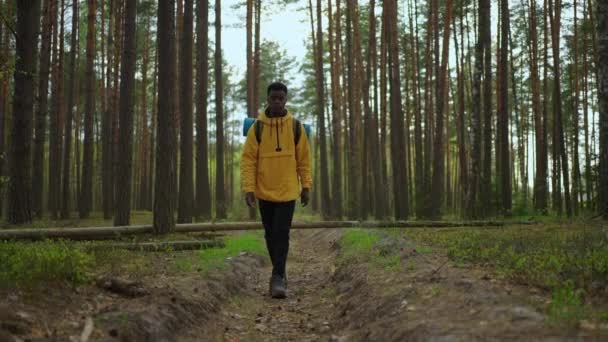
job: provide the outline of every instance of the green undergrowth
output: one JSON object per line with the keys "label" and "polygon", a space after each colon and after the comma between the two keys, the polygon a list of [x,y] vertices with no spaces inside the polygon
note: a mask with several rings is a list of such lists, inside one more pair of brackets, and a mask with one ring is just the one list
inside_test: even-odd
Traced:
{"label": "green undergrowth", "polygon": [[95,264],[95,259],[92,254],[88,253],[68,242],[60,241],[28,242],[0,242],[0,285],[4,287],[17,286],[33,286],[50,282],[68,282],[76,284],[85,282],[88,278],[87,274]]}
{"label": "green undergrowth", "polygon": [[374,230],[353,229],[345,232],[339,240],[340,252],[338,259],[338,264],[345,264],[353,262],[368,262],[371,267],[378,269],[394,269],[400,267],[401,261],[398,249],[392,248],[381,243],[386,240],[386,237],[383,238],[378,231]]}
{"label": "green undergrowth", "polygon": [[227,264],[227,258],[236,256],[243,252],[261,255],[263,255],[266,250],[261,238],[261,234],[257,233],[247,233],[238,235],[228,236],[224,239],[225,243],[225,247],[221,248],[213,248],[201,250],[199,253],[199,259],[202,272],[205,272],[215,268],[224,268]]}
{"label": "green undergrowth", "polygon": [[[117,241],[93,241],[89,242],[61,240],[48,240],[36,242],[0,241],[0,288],[10,288],[19,287],[32,288],[60,283],[79,285],[92,281],[96,274],[103,273],[115,274],[120,273],[143,275],[153,275],[162,269],[170,271],[199,271],[205,273],[213,269],[223,269],[227,264],[227,258],[236,256],[242,252],[262,255],[266,252],[261,233],[252,233],[228,235],[224,237],[225,247],[205,249],[197,251],[172,251],[170,248],[161,252],[144,252],[130,251],[118,248],[99,248],[108,243],[113,243]],[[158,240],[175,240],[181,237],[168,235],[170,237],[159,237]]]}
{"label": "green undergrowth", "polygon": [[576,322],[589,315],[597,316],[590,307],[586,307],[585,299],[606,297],[608,278],[608,230],[590,227],[579,222],[567,225],[551,224],[543,226],[513,226],[497,229],[482,229],[462,228],[405,230],[400,234],[420,243],[444,248],[450,258],[458,264],[477,264],[495,270],[498,275],[514,282],[546,289],[552,293],[552,299],[548,311],[549,317],[558,322]]}

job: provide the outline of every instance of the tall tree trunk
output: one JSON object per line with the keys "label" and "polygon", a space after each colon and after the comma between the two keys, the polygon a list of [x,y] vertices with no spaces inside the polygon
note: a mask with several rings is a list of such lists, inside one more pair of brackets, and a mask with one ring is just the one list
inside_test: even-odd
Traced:
{"label": "tall tree trunk", "polygon": [[330,60],[331,88],[332,99],[331,104],[331,108],[332,114],[331,119],[333,138],[332,158],[333,166],[332,191],[333,201],[331,201],[332,211],[331,209],[332,217],[336,219],[341,219],[343,215],[342,206],[343,199],[342,186],[343,173],[342,172],[342,141],[341,114],[343,107],[342,91],[339,79],[342,71],[340,48],[341,33],[340,0],[336,0],[336,5],[335,26],[332,19],[334,16],[331,4],[331,0],[328,0],[328,40]]}
{"label": "tall tree trunk", "polygon": [[[112,202],[113,186],[111,182],[112,168],[112,150],[113,146],[112,141],[112,115],[116,100],[114,96],[108,96],[108,102],[103,112],[102,125],[102,168],[101,172],[102,178],[102,207],[104,219],[110,219],[112,210],[111,206]],[[114,41],[112,25],[112,19],[118,22],[118,17],[116,17],[114,7],[118,0],[109,0],[109,17],[107,37],[107,57],[106,88],[111,90],[111,80],[113,61],[113,56],[112,51],[114,48]]]}
{"label": "tall tree trunk", "polygon": [[[246,69],[247,103],[247,117],[257,117],[257,110],[254,110],[253,106],[255,90],[253,79],[253,30],[254,0],[246,0],[246,50],[247,48],[246,55],[247,62]],[[251,211],[255,216],[255,210],[253,207]]]}
{"label": "tall tree trunk", "polygon": [[509,30],[509,11],[508,0],[501,0],[500,3],[501,14],[500,19],[501,38],[500,45],[500,63],[497,67],[501,70],[499,79],[500,87],[497,116],[497,133],[499,142],[496,147],[499,151],[499,155],[497,171],[498,179],[497,183],[500,195],[500,203],[499,207],[504,215],[510,215],[512,206],[511,193],[512,195],[510,165],[511,161],[509,143],[509,119],[508,74]]}
{"label": "tall tree trunk", "polygon": [[58,36],[54,39],[53,86],[53,94],[51,102],[49,145],[49,170],[48,178],[49,182],[48,193],[48,204],[49,210],[53,219],[57,219],[60,208],[61,172],[61,144],[62,140],[60,123],[63,104],[64,90],[63,65],[64,37],[64,2],[61,0],[61,20],[57,28],[55,26],[54,33]]}
{"label": "tall tree trunk", "polygon": [[141,98],[141,142],[139,154],[141,159],[140,164],[141,169],[140,174],[139,193],[140,191],[138,209],[143,210],[147,209],[148,205],[147,206],[149,195],[149,185],[148,181],[149,175],[149,159],[148,161],[149,142],[148,119],[147,114],[148,108],[147,103],[148,99],[147,95],[148,87],[148,79],[149,57],[150,53],[149,44],[149,33],[150,23],[148,18],[146,25],[146,32],[144,35],[144,44],[142,65]]}
{"label": "tall tree trunk", "polygon": [[134,97],[135,79],[134,79],[136,60],[136,10],[137,0],[125,0],[123,30],[124,36],[124,40],[121,58],[120,103],[120,117],[118,153],[119,157],[117,167],[115,209],[114,226],[120,226],[129,225],[130,221],[131,200],[132,192],[133,137]]}
{"label": "tall tree trunk", "polygon": [[376,32],[375,0],[370,0],[370,7],[369,20],[370,30],[370,34],[368,54],[368,71],[368,80],[367,78],[368,86],[373,86],[374,102],[374,107],[371,111],[371,115],[369,128],[365,134],[370,137],[371,170],[373,177],[373,182],[375,195],[374,216],[378,220],[383,219],[386,215],[386,207],[388,202],[384,180],[382,176],[382,171],[380,158],[381,154],[378,133],[378,112],[377,76],[377,55]]}
{"label": "tall tree trunk", "polygon": [[484,5],[480,5],[480,9],[484,11],[480,19],[480,36],[483,41],[484,51],[484,62],[483,66],[484,70],[483,91],[483,140],[481,180],[480,192],[481,198],[482,216],[486,216],[491,213],[492,195],[491,181],[492,147],[492,72],[491,68],[492,66],[491,60],[492,52],[491,46],[490,3],[484,1]]}
{"label": "tall tree trunk", "polygon": [[150,134],[149,169],[148,186],[149,192],[147,209],[152,210],[154,206],[155,164],[156,159],[155,156],[155,136],[157,124],[158,96],[158,56],[159,44],[158,46],[158,39],[155,45],[153,81],[152,102],[151,125]]}
{"label": "tall tree trunk", "polygon": [[393,193],[395,204],[395,218],[399,220],[407,218],[409,210],[408,205],[408,196],[406,180],[404,172],[406,168],[405,141],[404,137],[403,116],[401,93],[398,40],[397,19],[397,0],[384,1],[384,7],[385,19],[387,22],[387,31],[389,59],[389,70],[391,117],[391,151],[393,178]]}
{"label": "tall tree trunk", "polygon": [[216,218],[221,219],[226,218],[227,214],[224,178],[224,147],[225,143],[224,132],[224,128],[223,79],[221,33],[221,0],[216,0],[215,3],[215,89],[216,123]]}
{"label": "tall tree trunk", "polygon": [[196,178],[197,184],[196,201],[197,215],[204,219],[209,219],[211,216],[211,192],[209,184],[208,147],[207,117],[208,93],[208,10],[208,0],[198,0],[197,7],[197,95],[196,99],[197,119],[196,125],[197,135],[197,174]]}
{"label": "tall tree trunk", "polygon": [[435,112],[432,85],[433,71],[433,39],[436,28],[434,19],[436,4],[436,0],[431,0],[428,10],[425,61],[426,59],[425,72],[425,104],[424,143],[424,154],[422,191],[423,197],[417,208],[417,217],[428,217],[430,213],[431,201],[432,161],[432,157],[434,117]]}
{"label": "tall tree trunk", "polygon": [[553,0],[549,0],[549,11],[551,26],[551,31],[554,66],[553,64],[554,74],[554,107],[554,125],[556,125],[555,131],[557,135],[556,141],[558,153],[557,157],[562,159],[560,161],[564,187],[564,197],[566,209],[566,213],[568,217],[572,216],[572,212],[568,171],[568,162],[565,149],[562,114],[561,91],[561,86],[560,82],[561,76],[559,52],[560,42],[561,6],[561,0],[555,0],[555,10],[553,10]]}
{"label": "tall tree trunk", "polygon": [[356,7],[356,3],[352,0],[347,0],[346,25],[346,54],[348,66],[347,70],[350,87],[348,87],[348,108],[349,112],[348,121],[349,136],[348,161],[348,209],[348,218],[353,219],[359,217],[360,178],[360,154],[358,130],[357,128],[360,123],[358,121],[360,110],[360,103],[358,95],[359,85],[357,82],[357,67],[355,59],[354,32],[359,30],[353,23],[354,18],[357,14]]}
{"label": "tall tree trunk", "polygon": [[[254,0],[247,0],[246,3],[247,10],[246,17],[246,38],[247,42],[246,49],[247,49],[246,56],[247,61],[246,72],[247,100],[247,116],[251,118],[257,117],[257,109],[253,108],[254,102],[254,96],[256,95],[254,83],[253,66],[254,63],[253,58],[253,24]],[[256,209],[253,207],[249,207],[249,219],[255,219],[256,215]]]}
{"label": "tall tree trunk", "polygon": [[[366,148],[367,140],[366,135],[362,134],[362,127],[365,127],[370,110],[369,91],[369,85],[366,85],[364,64],[363,63],[361,37],[359,19],[360,13],[357,1],[352,3],[353,10],[351,18],[353,30],[353,40],[352,44],[353,50],[354,66],[355,70],[353,87],[355,108],[354,106],[353,111],[354,116],[351,119],[352,127],[351,141],[356,142],[355,148],[355,152],[358,159],[354,167],[358,167],[359,176],[351,183],[356,186],[353,190],[357,204],[357,214],[356,218],[362,219],[366,219],[369,207],[360,203],[369,203],[369,189],[367,153]],[[363,103],[363,113],[361,106]]]}
{"label": "tall tree trunk", "polygon": [[[583,118],[584,141],[585,159],[585,169],[584,173],[585,183],[585,193],[586,201],[585,208],[589,209],[593,208],[593,185],[591,179],[591,161],[589,141],[589,125],[588,104],[589,106],[588,97],[588,56],[584,53],[582,64],[582,75],[583,73],[582,87],[583,97],[582,95]],[[582,38],[582,51],[588,51],[587,42],[587,37]],[[587,2],[583,0],[583,17],[586,21],[587,15]]]}
{"label": "tall tree trunk", "polygon": [[112,142],[111,143],[111,160],[110,189],[109,198],[110,210],[110,218],[113,213],[115,206],[116,189],[115,188],[117,171],[117,167],[119,156],[118,150],[119,134],[119,115],[120,93],[120,77],[119,73],[121,60],[120,56],[122,52],[122,47],[124,35],[123,30],[122,20],[124,12],[124,0],[116,0],[115,29],[114,35],[115,41],[114,48],[113,93],[114,101],[112,110],[111,129]]}
{"label": "tall tree trunk", "polygon": [[45,0],[42,7],[43,11],[41,45],[39,65],[38,94],[38,104],[36,112],[33,162],[32,169],[32,192],[31,196],[33,214],[41,219],[44,211],[43,191],[44,185],[44,151],[46,136],[46,124],[48,113],[48,86],[50,65],[51,49],[51,36],[53,23],[56,19],[56,4],[57,0]]}
{"label": "tall tree trunk", "polygon": [[535,3],[530,4],[529,41],[529,46],[531,51],[530,72],[532,99],[532,108],[534,117],[535,133],[536,173],[534,183],[534,208],[541,213],[545,213],[547,209],[547,195],[548,191],[546,155],[542,155],[546,152],[546,142],[544,139],[544,133],[543,114],[541,108],[539,69],[538,63],[539,59],[536,8]]}
{"label": "tall tree trunk", "polygon": [[598,51],[599,60],[597,65],[598,71],[598,90],[600,135],[599,166],[599,211],[605,219],[608,219],[608,4],[604,1],[597,1],[597,34],[599,42]]}
{"label": "tall tree trunk", "polygon": [[[468,181],[468,168],[465,133],[465,101],[464,66],[465,62],[464,57],[464,28],[463,17],[466,16],[466,10],[462,10],[460,18],[460,48],[459,45],[455,21],[454,22],[454,40],[456,57],[457,89],[458,107],[456,117],[456,124],[458,151],[458,167],[459,176],[456,182],[460,187],[460,194],[458,202],[462,204],[462,217],[466,215],[464,206],[469,192]],[[455,189],[455,192],[459,191]]]}
{"label": "tall tree trunk", "polygon": [[17,2],[16,43],[16,58],[14,75],[13,120],[9,159],[8,211],[7,221],[12,224],[21,224],[32,221],[31,200],[31,147],[34,92],[34,76],[36,72],[36,63],[39,27],[40,27],[40,0],[24,0]]}
{"label": "tall tree trunk", "polygon": [[469,187],[469,191],[466,203],[466,216],[470,218],[477,218],[481,216],[480,208],[481,194],[482,149],[482,122],[481,114],[482,110],[481,81],[483,70],[485,43],[483,36],[485,30],[486,20],[483,20],[490,2],[487,0],[480,0],[478,10],[478,28],[477,41],[475,49],[475,64],[473,76],[472,93],[472,120],[471,149],[471,169]]}
{"label": "tall tree trunk", "polygon": [[180,161],[179,193],[178,216],[178,223],[188,223],[192,222],[193,212],[193,201],[194,197],[193,190],[193,118],[192,90],[193,84],[191,71],[193,62],[192,60],[193,24],[193,0],[185,0],[184,5],[183,29],[181,37],[181,51],[180,55],[181,79],[180,95],[181,105],[181,130]]}
{"label": "tall tree trunk", "polygon": [[324,85],[323,56],[323,43],[322,18],[322,4],[321,0],[317,0],[317,28],[316,33],[317,37],[316,42],[315,56],[316,78],[316,107],[317,123],[319,131],[320,165],[320,173],[321,182],[320,186],[321,198],[321,213],[323,217],[327,219],[331,216],[331,206],[328,170],[327,143],[325,120]]}
{"label": "tall tree trunk", "polygon": [[158,9],[158,28],[157,32],[158,50],[158,84],[159,90],[158,99],[157,136],[156,153],[154,209],[154,232],[160,234],[172,232],[175,226],[174,215],[175,204],[173,200],[174,184],[169,180],[173,179],[175,152],[172,122],[173,80],[174,76],[173,67],[175,30],[174,21],[174,0],[159,0]]}
{"label": "tall tree trunk", "polygon": [[[416,217],[423,217],[423,206],[425,194],[423,185],[424,179],[424,157],[423,153],[422,124],[421,109],[419,93],[419,81],[418,34],[417,25],[414,33],[414,25],[410,7],[409,12],[409,20],[411,44],[412,52],[410,53],[411,57],[411,63],[414,69],[413,74],[414,118],[414,144],[415,166],[414,174],[415,184],[415,192],[414,201],[416,209]],[[415,13],[414,18],[417,18],[417,5],[415,3]]]}
{"label": "tall tree trunk", "polygon": [[81,219],[88,218],[92,208],[93,169],[93,125],[95,106],[95,90],[94,57],[96,52],[95,43],[95,16],[96,0],[87,0],[88,9],[87,22],[87,38],[85,80],[85,107],[83,159],[81,189],[79,204],[79,215]]}
{"label": "tall tree trunk", "polygon": [[260,75],[261,75],[260,59],[261,51],[260,47],[261,41],[261,13],[262,9],[261,0],[257,0],[254,6],[255,12],[255,39],[254,44],[253,77],[253,88],[252,92],[253,100],[253,109],[256,119],[261,105],[260,101],[259,92],[255,90],[262,88]]}
{"label": "tall tree trunk", "polygon": [[175,77],[173,86],[174,88],[173,92],[174,94],[172,111],[173,115],[173,127],[174,131],[173,136],[174,140],[173,145],[176,150],[175,153],[176,157],[172,166],[174,169],[173,173],[174,178],[171,180],[174,184],[173,186],[175,190],[173,194],[173,202],[177,205],[176,209],[179,208],[179,169],[178,171],[180,154],[179,139],[180,133],[181,107],[180,109],[181,102],[179,97],[181,84],[181,70],[180,66],[181,46],[181,38],[183,23],[183,0],[176,0],[176,16],[175,39],[172,43],[175,45],[173,63]]}
{"label": "tall tree trunk", "polygon": [[[449,151],[444,151],[444,145],[443,141],[444,131],[444,107],[447,107],[448,87],[447,71],[449,46],[450,29],[450,25],[452,18],[452,0],[447,0],[446,7],[446,14],[444,20],[444,27],[442,47],[441,66],[438,76],[439,88],[438,86],[437,107],[434,147],[434,157],[432,178],[431,205],[429,208],[431,217],[436,218],[440,218],[443,202],[445,167],[444,163],[445,153],[449,153]],[[445,112],[449,113],[449,107]]]}
{"label": "tall tree trunk", "polygon": [[75,104],[76,84],[77,72],[76,74],[77,66],[78,35],[79,13],[78,0],[73,0],[72,5],[72,27],[70,49],[69,76],[67,104],[66,110],[65,133],[63,160],[63,171],[61,219],[68,219],[70,212],[70,186],[71,180],[70,176],[71,158],[72,130],[73,112]]}
{"label": "tall tree trunk", "polygon": [[572,200],[573,214],[578,216],[579,209],[580,179],[579,152],[578,154],[579,142],[579,81],[578,70],[579,66],[578,61],[578,36],[577,27],[578,23],[577,18],[577,1],[574,0],[573,4],[574,12],[573,14],[574,18],[573,29],[574,33],[573,42],[573,49],[572,53],[574,62],[572,66],[573,74],[572,76],[574,85],[573,88],[574,92],[573,97],[573,117],[571,122],[573,131],[572,150]]}
{"label": "tall tree trunk", "polygon": [[[0,154],[5,156],[6,142],[6,125],[8,113],[9,99],[8,89],[9,77],[3,77],[0,81]],[[9,33],[10,31],[4,24],[0,23],[0,68],[4,69],[8,61],[9,57],[10,38]],[[6,175],[4,168],[6,158],[0,158],[0,178]],[[4,208],[4,196],[0,196],[0,213],[2,208]],[[5,192],[4,183],[0,187],[1,194]],[[4,4],[1,0],[0,4]]]}

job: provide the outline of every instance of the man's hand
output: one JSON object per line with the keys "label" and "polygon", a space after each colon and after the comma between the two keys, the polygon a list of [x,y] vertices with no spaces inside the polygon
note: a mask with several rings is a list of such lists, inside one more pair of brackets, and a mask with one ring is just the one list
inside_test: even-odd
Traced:
{"label": "man's hand", "polygon": [[310,197],[309,192],[310,192],[308,188],[303,188],[301,194],[301,202],[304,207],[305,207],[308,205]]}
{"label": "man's hand", "polygon": [[251,208],[255,208],[256,202],[255,198],[255,194],[253,192],[250,192],[246,193],[246,202],[247,206]]}

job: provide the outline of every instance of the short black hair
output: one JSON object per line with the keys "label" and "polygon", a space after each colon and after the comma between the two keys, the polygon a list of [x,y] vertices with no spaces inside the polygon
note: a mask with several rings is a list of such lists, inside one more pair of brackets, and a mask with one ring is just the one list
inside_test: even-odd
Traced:
{"label": "short black hair", "polygon": [[288,91],[286,85],[280,82],[274,82],[270,84],[267,89],[267,95],[269,95],[271,91],[284,91],[286,95]]}

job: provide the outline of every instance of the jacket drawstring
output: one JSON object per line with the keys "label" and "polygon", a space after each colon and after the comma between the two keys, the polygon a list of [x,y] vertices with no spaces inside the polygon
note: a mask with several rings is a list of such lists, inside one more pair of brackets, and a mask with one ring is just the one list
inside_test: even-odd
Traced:
{"label": "jacket drawstring", "polygon": [[[283,151],[280,145],[279,136],[279,125],[278,121],[276,125],[276,129],[277,137],[276,135],[277,146],[275,150],[277,152]],[[282,125],[282,119],[281,121],[281,127]]]}

